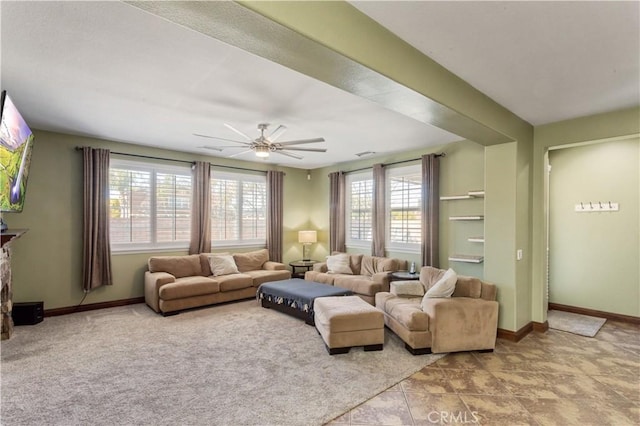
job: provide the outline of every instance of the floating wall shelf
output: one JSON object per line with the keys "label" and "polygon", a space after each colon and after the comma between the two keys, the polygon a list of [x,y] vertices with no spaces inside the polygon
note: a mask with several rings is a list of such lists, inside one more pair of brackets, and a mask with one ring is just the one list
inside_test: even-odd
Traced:
{"label": "floating wall shelf", "polygon": [[478,264],[483,262],[484,258],[483,256],[469,255],[455,254],[457,255],[452,255],[448,258],[450,262],[451,261],[457,262],[472,263]]}
{"label": "floating wall shelf", "polygon": [[440,198],[441,201],[458,200],[470,199],[477,198],[483,198],[486,191],[482,190],[478,190],[476,191],[470,191],[466,194],[462,195],[442,196]]}
{"label": "floating wall shelf", "polygon": [[483,236],[480,236],[476,237],[469,237],[467,241],[472,242],[480,243],[484,243],[485,241]]}
{"label": "floating wall shelf", "polygon": [[468,215],[466,216],[451,216],[450,215],[449,220],[454,221],[474,221],[483,220],[485,216],[481,215]]}

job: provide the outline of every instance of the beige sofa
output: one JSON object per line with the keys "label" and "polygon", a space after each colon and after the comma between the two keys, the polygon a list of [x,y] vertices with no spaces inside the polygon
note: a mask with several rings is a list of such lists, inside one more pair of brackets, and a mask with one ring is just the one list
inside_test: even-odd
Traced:
{"label": "beige sofa", "polygon": [[[407,262],[403,260],[383,257],[377,257],[359,254],[349,254],[349,265],[351,274],[333,273],[327,268],[327,262],[313,264],[313,270],[305,272],[305,280],[323,283],[338,286],[352,291],[353,293],[372,305],[375,303],[375,294],[382,291],[389,291],[390,287],[390,276],[391,272],[407,269]],[[339,253],[333,253],[332,255],[341,254]]]}
{"label": "beige sofa", "polygon": [[[498,315],[497,286],[473,277],[458,276],[452,296],[447,298],[426,298],[423,303],[423,296],[394,294],[387,292],[376,293],[375,304],[385,315],[385,325],[400,337],[405,343],[405,348],[414,354],[437,353],[478,350],[489,351],[495,349]],[[420,274],[420,281],[424,291],[428,290],[444,275],[445,271],[430,267],[422,267]]]}
{"label": "beige sofa", "polygon": [[163,314],[174,313],[181,310],[213,304],[255,297],[257,289],[264,282],[290,279],[291,274],[282,263],[269,261],[267,249],[244,253],[234,253],[232,257],[239,272],[213,276],[209,258],[217,253],[206,253],[194,255],[174,256],[161,256],[151,257],[148,261],[148,269],[145,273],[145,301],[155,311]]}

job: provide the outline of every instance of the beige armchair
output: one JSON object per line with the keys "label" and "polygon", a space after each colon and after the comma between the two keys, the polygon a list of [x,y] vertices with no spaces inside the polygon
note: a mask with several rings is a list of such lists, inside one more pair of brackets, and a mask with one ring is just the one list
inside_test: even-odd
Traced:
{"label": "beige armchair", "polygon": [[[440,353],[477,350],[482,351],[491,351],[495,348],[498,314],[497,290],[496,286],[474,277],[458,276],[453,295],[447,298],[426,298],[422,296],[395,294],[388,292],[380,292],[375,295],[375,306],[385,314],[385,325],[400,337],[405,343],[405,348],[415,355],[429,353]],[[426,292],[444,275],[445,271],[430,267],[422,267],[420,274],[420,282]]]}

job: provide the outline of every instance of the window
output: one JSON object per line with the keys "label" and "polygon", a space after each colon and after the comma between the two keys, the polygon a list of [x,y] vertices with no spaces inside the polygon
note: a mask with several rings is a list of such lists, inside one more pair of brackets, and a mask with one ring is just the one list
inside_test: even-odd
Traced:
{"label": "window", "polygon": [[187,248],[190,240],[191,208],[191,171],[189,166],[173,166],[116,159],[111,158],[110,164],[110,238],[112,250],[117,251]]}
{"label": "window", "polygon": [[372,240],[372,213],[373,191],[373,181],[372,172],[365,172],[363,173],[356,173],[347,175],[346,184],[346,244],[349,246],[356,246],[369,247]]}
{"label": "window", "polygon": [[389,249],[415,251],[420,250],[421,236],[421,206],[422,202],[421,193],[421,168],[418,164],[413,166],[399,167],[387,170],[386,180],[387,184],[386,194],[387,224],[387,238],[386,245]]}
{"label": "window", "polygon": [[267,212],[266,197],[266,176],[227,172],[213,171],[211,182],[211,233],[212,245],[219,247],[221,246],[266,245],[266,216]]}

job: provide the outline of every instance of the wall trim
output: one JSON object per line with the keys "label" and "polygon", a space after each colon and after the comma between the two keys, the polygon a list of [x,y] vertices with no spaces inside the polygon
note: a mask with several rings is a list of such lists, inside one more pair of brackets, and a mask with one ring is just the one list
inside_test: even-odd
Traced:
{"label": "wall trim", "polygon": [[516,331],[506,330],[498,328],[497,337],[514,342],[518,342],[533,330],[533,323],[529,322],[524,326]]}
{"label": "wall trim", "polygon": [[536,322],[532,322],[533,326],[533,331],[536,332],[540,332],[544,333],[544,332],[548,331],[549,327],[548,321],[543,322],[545,323]]}
{"label": "wall trim", "polygon": [[640,317],[637,317],[628,315],[613,313],[606,312],[587,308],[575,307],[572,306],[554,303],[548,303],[548,309],[568,312],[585,315],[593,316],[621,322],[636,324],[640,324]]}
{"label": "wall trim", "polygon": [[138,298],[125,299],[81,305],[66,307],[50,309],[44,311],[44,316],[48,317],[64,315],[79,312],[102,309],[116,307],[134,304],[143,303],[145,302],[144,297],[136,297]]}

